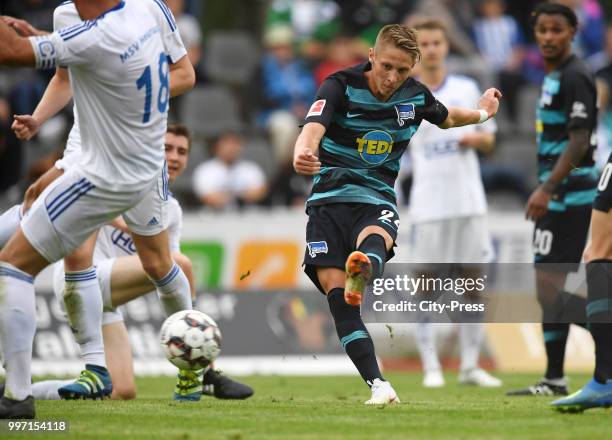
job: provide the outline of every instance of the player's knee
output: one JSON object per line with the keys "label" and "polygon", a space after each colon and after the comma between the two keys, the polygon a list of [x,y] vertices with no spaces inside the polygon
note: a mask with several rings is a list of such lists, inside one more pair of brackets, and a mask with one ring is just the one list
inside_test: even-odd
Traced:
{"label": "player's knee", "polygon": [[157,259],[147,259],[146,261],[142,261],[143,268],[146,273],[154,280],[158,280],[162,278],[168,274],[172,267],[172,261],[168,262]]}
{"label": "player's knee", "polygon": [[136,389],[135,385],[120,385],[118,386],[114,384],[113,387],[112,398],[116,400],[132,400],[136,398]]}
{"label": "player's knee", "polygon": [[193,266],[191,260],[185,255],[178,253],[173,254],[173,256],[174,260],[185,273],[189,273],[193,270]]}

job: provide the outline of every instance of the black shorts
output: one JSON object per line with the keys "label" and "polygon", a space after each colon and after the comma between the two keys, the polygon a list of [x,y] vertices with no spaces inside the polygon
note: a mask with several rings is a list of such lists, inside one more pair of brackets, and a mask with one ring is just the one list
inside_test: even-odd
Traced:
{"label": "black shorts", "polygon": [[[591,206],[575,208],[562,212],[549,211],[541,218],[536,221],[533,237],[533,248],[535,264],[538,269],[550,271],[559,271],[564,272],[577,270],[584,250],[590,225],[591,211]],[[553,263],[559,263],[556,267]]]}
{"label": "black shorts", "polygon": [[593,204],[593,209],[608,213],[612,205],[612,185],[609,184],[612,176],[612,152],[608,161],[608,162],[602,171],[598,186],[598,192]]}
{"label": "black shorts", "polygon": [[[307,246],[304,261],[305,272],[321,292],[325,294],[318,280],[315,267],[332,267],[344,270],[346,260],[351,252],[356,251],[356,244],[359,233],[368,226],[379,226],[389,233],[395,243],[397,236],[397,231],[399,224],[399,217],[396,210],[387,205],[374,205],[358,203],[334,203],[307,207],[308,221],[306,231],[306,238]],[[387,254],[387,261],[395,255],[392,248]]]}

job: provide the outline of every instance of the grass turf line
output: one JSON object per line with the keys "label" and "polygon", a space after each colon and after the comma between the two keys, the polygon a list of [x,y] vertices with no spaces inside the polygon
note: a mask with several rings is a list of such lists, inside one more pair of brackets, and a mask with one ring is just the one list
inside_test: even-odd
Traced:
{"label": "grass turf line", "polygon": [[[397,406],[368,407],[362,404],[369,396],[369,390],[358,377],[250,377],[241,379],[255,388],[255,395],[247,401],[222,401],[206,396],[198,403],[174,402],[170,400],[174,382],[172,378],[142,378],[138,380],[138,397],[136,401],[37,401],[38,420],[69,420],[69,434],[36,434],[33,438],[124,439],[220,439],[227,440],[268,439],[312,439],[321,440],[344,439],[382,439],[386,440],[418,438],[437,439],[543,439],[612,438],[612,410],[590,410],[580,415],[557,414],[548,407],[550,397],[505,397],[504,391],[534,383],[537,375],[501,375],[505,386],[500,389],[483,389],[456,385],[456,374],[446,374],[447,386],[440,389],[426,389],[421,386],[421,374],[388,374],[403,403]],[[586,383],[588,376],[572,376],[573,389]]]}

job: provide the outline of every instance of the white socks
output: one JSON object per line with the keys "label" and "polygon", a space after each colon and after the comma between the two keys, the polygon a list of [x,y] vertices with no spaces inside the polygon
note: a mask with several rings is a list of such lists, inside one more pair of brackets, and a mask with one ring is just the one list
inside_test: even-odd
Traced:
{"label": "white socks", "polygon": [[459,323],[459,338],[461,358],[461,362],[460,371],[465,372],[473,369],[478,368],[478,363],[481,345],[484,339],[484,323]]}
{"label": "white socks", "polygon": [[438,357],[436,343],[436,326],[432,323],[425,322],[417,324],[416,337],[417,346],[421,357],[424,371],[438,371],[442,369]]}
{"label": "white socks", "polygon": [[35,400],[60,400],[60,397],[58,393],[58,389],[64,386],[74,383],[74,378],[69,380],[48,380],[44,381],[36,382],[32,385],[32,394]]}
{"label": "white socks", "polygon": [[31,368],[32,348],[36,325],[35,295],[33,281],[33,277],[26,273],[7,263],[0,262],[0,343],[2,347],[4,364],[6,371],[5,396],[15,400],[23,400],[31,394]]}
{"label": "white socks", "polygon": [[96,269],[93,267],[83,271],[71,272],[65,272],[64,302],[69,322],[75,334],[75,338],[81,349],[81,356],[85,363],[106,367],[102,331],[102,316],[103,310],[102,297],[96,274]]}
{"label": "white socks", "polygon": [[[484,339],[484,323],[459,323],[459,332],[460,358],[461,360],[460,371],[467,371],[478,368],[478,363],[481,345]],[[441,370],[441,366],[438,358],[435,333],[436,333],[436,328],[435,324],[429,323],[417,323],[416,339],[423,366],[423,371],[430,371]]]}
{"label": "white socks", "polygon": [[182,310],[192,310],[192,303],[189,282],[187,278],[179,266],[175,263],[169,273],[160,280],[151,280],[155,286],[163,308],[167,316]]}
{"label": "white socks", "polygon": [[0,217],[0,248],[4,247],[13,234],[17,231],[22,217],[21,212],[21,204],[17,204],[19,205],[15,205],[3,213]]}

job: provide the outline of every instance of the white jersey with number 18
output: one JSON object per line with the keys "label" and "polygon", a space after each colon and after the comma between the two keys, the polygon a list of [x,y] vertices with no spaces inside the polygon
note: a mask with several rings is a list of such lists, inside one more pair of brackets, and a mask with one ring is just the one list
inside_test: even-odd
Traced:
{"label": "white jersey with number 18", "polygon": [[[164,163],[164,136],[166,128],[169,93],[169,72],[168,55],[177,62],[182,46],[172,15],[161,0],[122,1],[94,20],[88,20],[66,27],[47,36],[30,38],[36,57],[37,68],[68,67],[78,116],[82,151],[82,162],[78,165],[87,179],[97,186],[114,191],[136,191],[152,183]],[[168,37],[167,27],[172,31]],[[75,7],[66,4],[61,7]]]}

